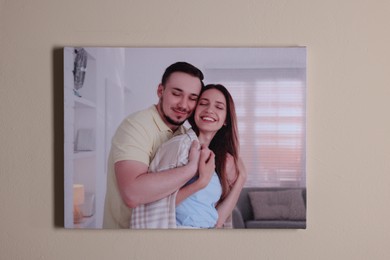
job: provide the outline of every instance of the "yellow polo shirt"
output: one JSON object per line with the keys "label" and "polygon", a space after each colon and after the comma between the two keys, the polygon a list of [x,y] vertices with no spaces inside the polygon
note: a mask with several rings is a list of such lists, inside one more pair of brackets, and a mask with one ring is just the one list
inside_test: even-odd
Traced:
{"label": "yellow polo shirt", "polygon": [[150,163],[160,145],[174,136],[180,134],[185,133],[186,129],[182,126],[174,133],[163,121],[158,113],[156,106],[154,105],[149,108],[130,115],[124,119],[118,128],[113,138],[109,157],[108,161],[107,186],[104,211],[103,228],[129,228],[131,213],[131,209],[126,206],[121,198],[117,184],[114,168],[114,164],[119,161],[126,160],[133,160],[141,162],[149,166]]}

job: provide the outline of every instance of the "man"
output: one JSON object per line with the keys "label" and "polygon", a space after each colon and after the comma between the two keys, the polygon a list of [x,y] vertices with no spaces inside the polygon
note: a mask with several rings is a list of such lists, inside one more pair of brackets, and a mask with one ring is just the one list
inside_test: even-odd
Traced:
{"label": "man", "polygon": [[210,165],[214,163],[200,155],[197,142],[192,145],[189,155],[189,163],[185,166],[164,171],[159,174],[147,174],[149,165],[160,145],[175,135],[184,133],[185,129],[182,125],[194,111],[203,83],[203,75],[201,71],[189,63],[183,62],[177,62],[168,67],[165,71],[157,90],[159,101],[157,105],[130,115],[122,122],[113,138],[108,164],[107,190],[105,203],[103,228],[128,228],[130,223],[131,209],[139,205],[152,202],[168,196],[180,188],[199,171],[208,171],[212,170]]}

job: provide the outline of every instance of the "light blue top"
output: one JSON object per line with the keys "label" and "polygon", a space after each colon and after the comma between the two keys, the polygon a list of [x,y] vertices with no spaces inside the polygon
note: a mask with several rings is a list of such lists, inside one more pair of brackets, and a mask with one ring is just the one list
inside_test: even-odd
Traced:
{"label": "light blue top", "polygon": [[222,188],[218,177],[215,171],[208,185],[203,189],[195,193],[180,203],[176,208],[176,221],[178,227],[182,226],[204,228],[214,228],[218,219],[218,213],[215,206],[219,199],[222,193]]}

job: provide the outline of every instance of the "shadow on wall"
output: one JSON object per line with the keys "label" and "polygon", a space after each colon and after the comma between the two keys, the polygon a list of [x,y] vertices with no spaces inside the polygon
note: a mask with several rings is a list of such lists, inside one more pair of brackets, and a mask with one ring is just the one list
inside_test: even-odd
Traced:
{"label": "shadow on wall", "polygon": [[54,227],[64,228],[64,110],[63,75],[63,47],[54,47],[52,54],[52,74],[53,98],[52,96],[53,103],[52,108],[53,106],[53,134],[54,138],[53,143],[53,160],[54,164],[53,177],[53,192],[54,196],[53,205]]}

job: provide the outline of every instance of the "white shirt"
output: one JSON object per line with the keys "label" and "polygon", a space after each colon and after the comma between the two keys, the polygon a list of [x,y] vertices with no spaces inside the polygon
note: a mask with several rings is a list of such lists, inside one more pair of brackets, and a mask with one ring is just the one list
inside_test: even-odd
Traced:
{"label": "white shirt", "polygon": [[[134,229],[138,229],[169,228],[176,228],[176,206],[175,208],[177,190],[175,192],[167,197],[148,204],[141,205],[133,209],[131,220],[130,227]],[[186,134],[179,135],[172,138],[161,145],[151,163],[149,167],[149,173],[154,173],[165,170],[180,167],[186,165],[188,162],[188,154],[193,140],[199,140],[193,130],[189,130]]]}

